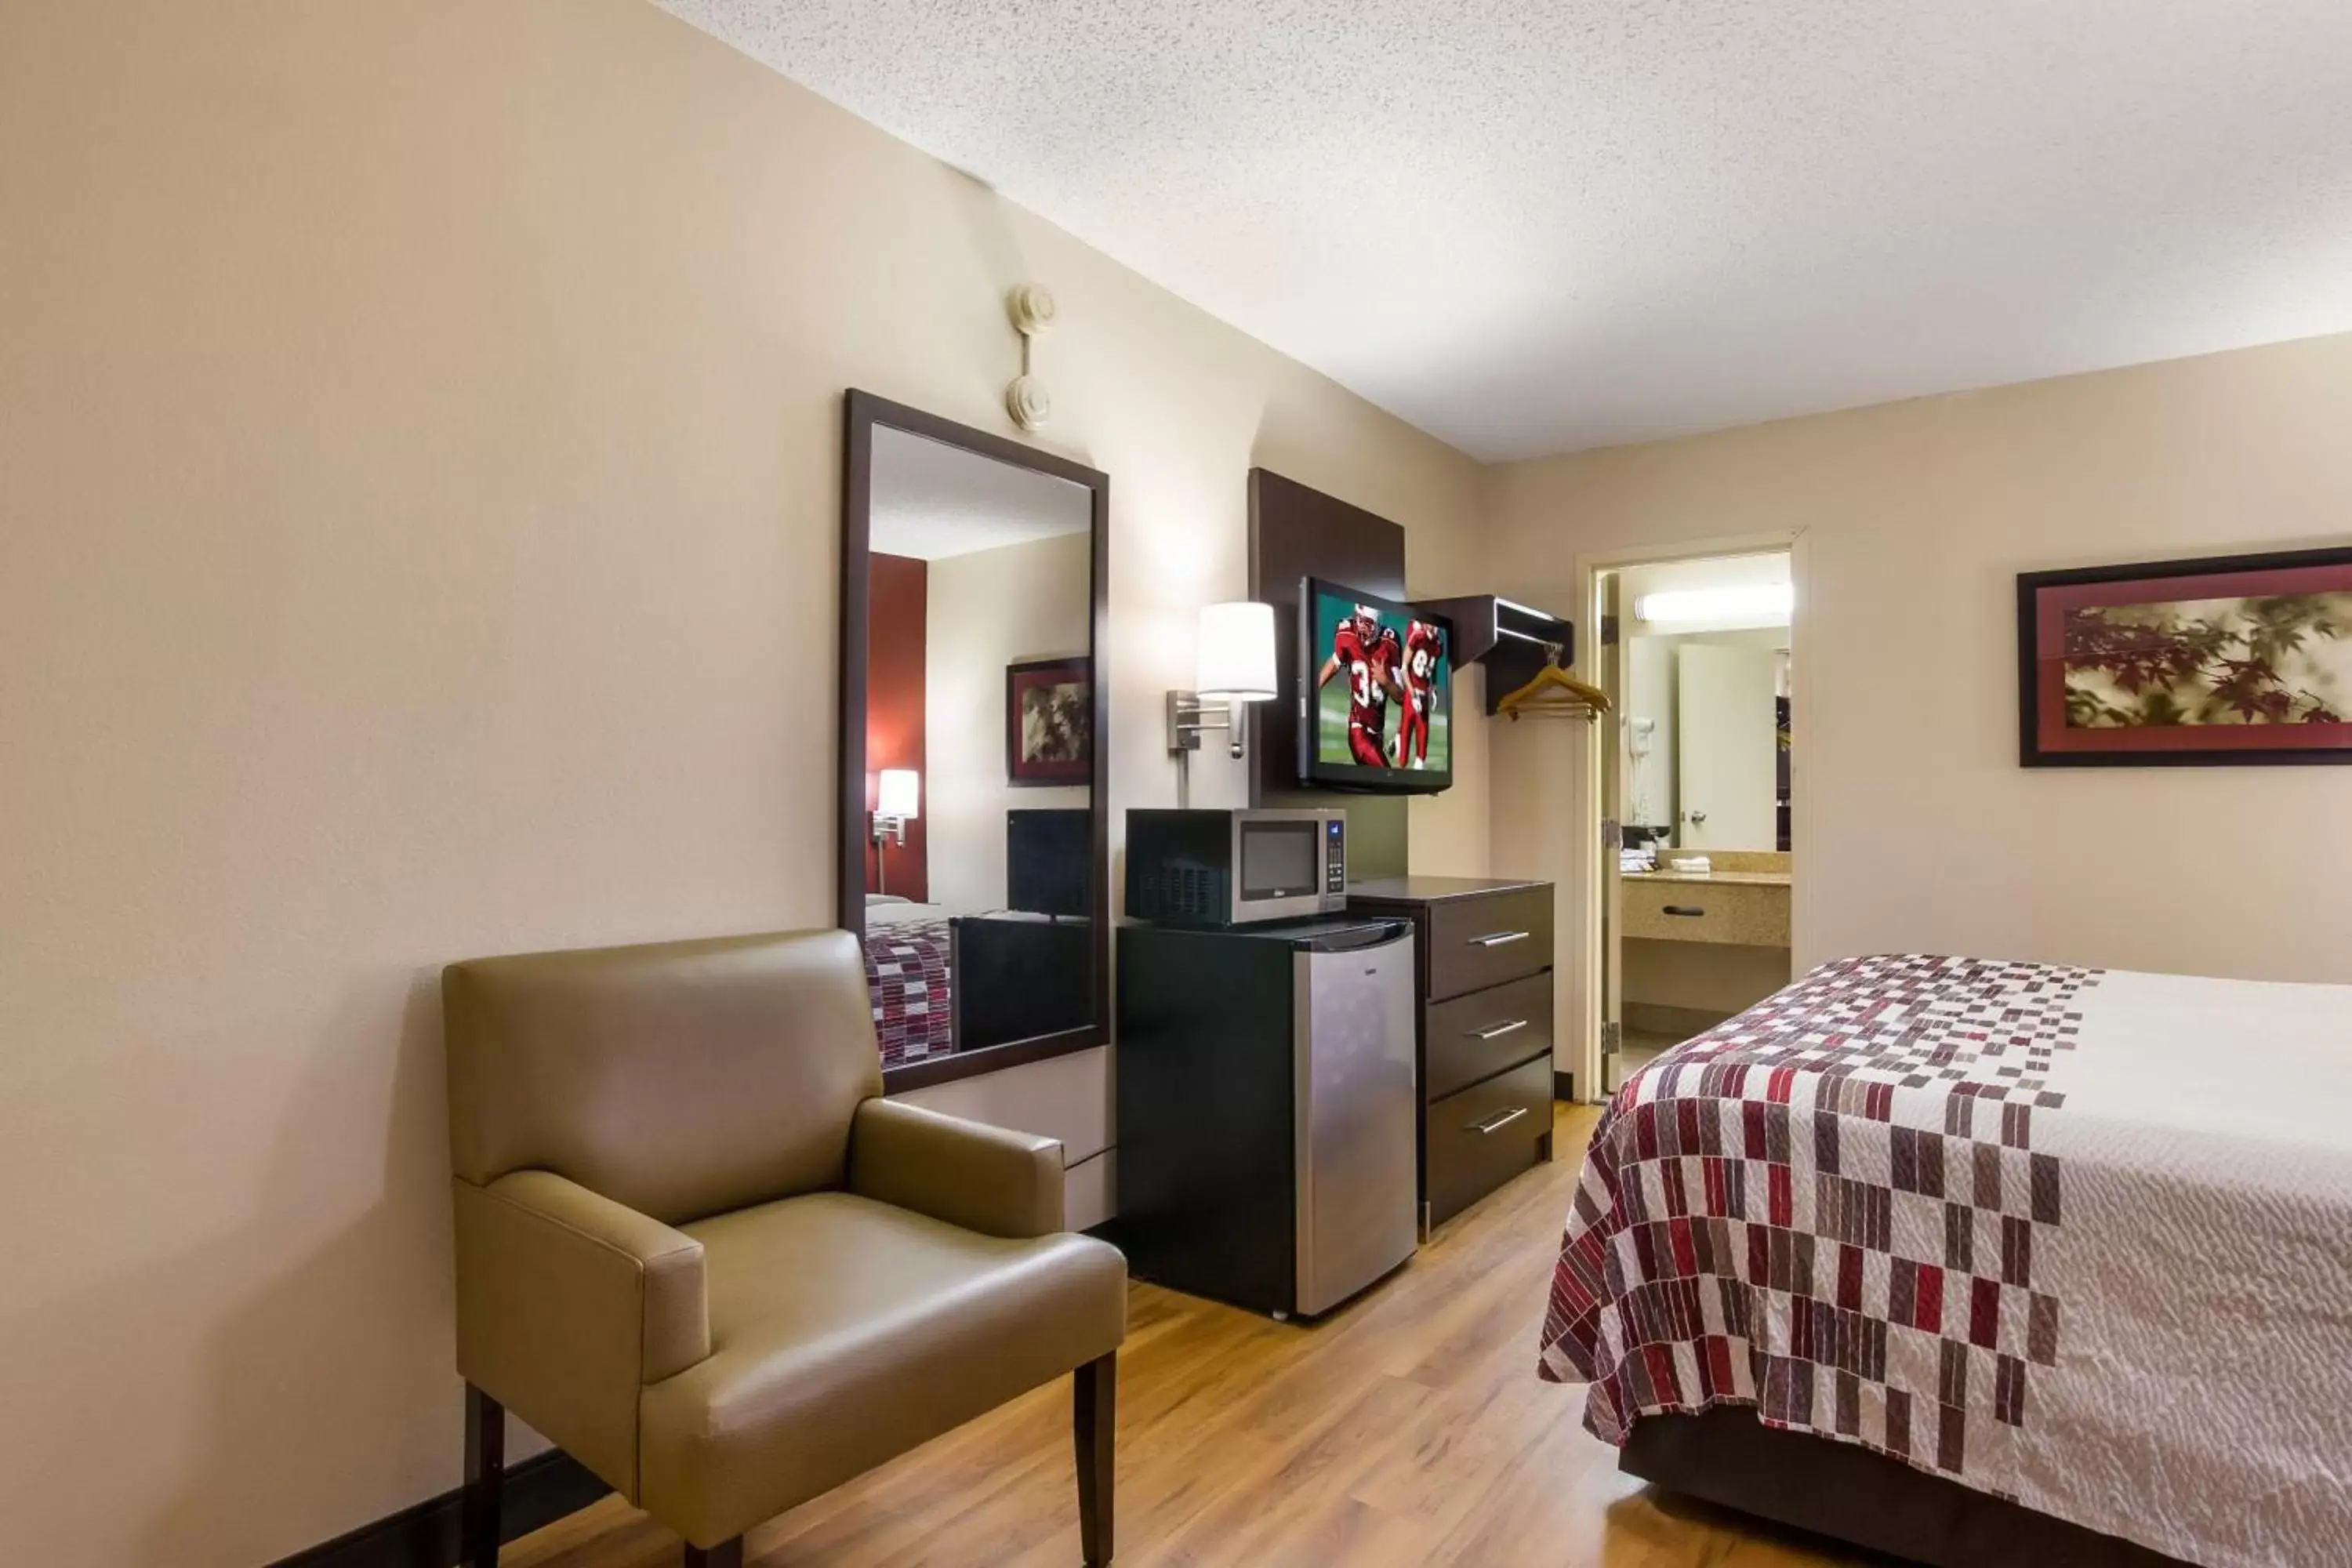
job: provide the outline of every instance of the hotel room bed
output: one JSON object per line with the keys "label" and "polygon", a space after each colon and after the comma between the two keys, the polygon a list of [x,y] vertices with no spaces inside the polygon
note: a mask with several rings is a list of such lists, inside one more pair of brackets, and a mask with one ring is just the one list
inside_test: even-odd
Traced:
{"label": "hotel room bed", "polygon": [[884,1066],[889,1068],[932,1058],[952,1050],[950,915],[941,907],[868,895],[864,948],[868,984]]}
{"label": "hotel room bed", "polygon": [[1622,1468],[1678,1489],[1937,1565],[2188,1562],[2211,1568],[2317,1568],[2352,1557],[2352,991],[1906,954],[1839,961],[1654,1062],[1619,1090],[1588,1152],[1557,1268],[1540,1356],[1545,1378],[1587,1384],[1586,1425],[1623,1449]]}

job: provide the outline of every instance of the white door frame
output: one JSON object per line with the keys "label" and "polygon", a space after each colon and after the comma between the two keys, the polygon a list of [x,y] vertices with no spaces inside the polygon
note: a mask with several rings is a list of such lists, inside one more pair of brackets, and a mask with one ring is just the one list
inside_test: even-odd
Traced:
{"label": "white door frame", "polygon": [[[1592,831],[1571,836],[1570,868],[1572,892],[1568,930],[1560,933],[1561,959],[1570,967],[1571,991],[1580,1016],[1571,1023],[1571,1068],[1579,1094],[1587,1100],[1601,1098],[1601,996],[1603,955],[1601,944],[1601,884],[1598,826],[1602,795],[1601,769],[1615,756],[1622,711],[1614,711],[1594,729],[1597,741],[1570,781],[1570,820],[1594,824]],[[1810,714],[1811,663],[1801,653],[1811,596],[1809,531],[1798,528],[1579,553],[1575,558],[1576,614],[1589,632],[1579,639],[1572,668],[1580,679],[1599,682],[1601,573],[1697,559],[1787,552],[1795,600],[1791,621],[1791,731],[1801,737],[1815,732]],[[1791,749],[1791,841],[1800,874],[1812,839],[1809,826],[1813,792],[1803,785],[1804,761],[1811,748],[1800,744]],[[1806,877],[1792,876],[1791,929],[1801,932]]]}

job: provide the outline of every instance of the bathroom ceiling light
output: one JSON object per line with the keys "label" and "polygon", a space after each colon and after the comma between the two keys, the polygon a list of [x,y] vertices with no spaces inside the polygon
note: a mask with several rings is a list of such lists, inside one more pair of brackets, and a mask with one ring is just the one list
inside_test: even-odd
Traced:
{"label": "bathroom ceiling light", "polygon": [[1793,584],[1783,583],[1660,592],[1641,596],[1636,602],[1636,616],[1642,621],[1654,623],[1684,623],[1727,620],[1749,620],[1786,625],[1793,615]]}

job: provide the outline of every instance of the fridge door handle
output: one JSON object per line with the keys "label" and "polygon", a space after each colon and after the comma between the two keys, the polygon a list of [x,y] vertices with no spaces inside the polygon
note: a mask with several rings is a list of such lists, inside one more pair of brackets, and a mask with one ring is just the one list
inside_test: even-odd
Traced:
{"label": "fridge door handle", "polygon": [[1531,1020],[1520,1018],[1481,1028],[1473,1028],[1465,1032],[1466,1037],[1475,1038],[1484,1041],[1489,1041],[1506,1037],[1528,1026]]}
{"label": "fridge door handle", "polygon": [[1527,940],[1533,934],[1526,929],[1486,933],[1466,939],[1466,945],[1474,945],[1485,948],[1494,948]]}
{"label": "fridge door handle", "polygon": [[1411,940],[1413,928],[1409,921],[1393,921],[1324,936],[1305,939],[1298,944],[1313,953],[1366,952]]}
{"label": "fridge door handle", "polygon": [[1528,1107],[1519,1106],[1499,1113],[1482,1121],[1471,1124],[1469,1130],[1484,1135],[1495,1132],[1528,1114]]}

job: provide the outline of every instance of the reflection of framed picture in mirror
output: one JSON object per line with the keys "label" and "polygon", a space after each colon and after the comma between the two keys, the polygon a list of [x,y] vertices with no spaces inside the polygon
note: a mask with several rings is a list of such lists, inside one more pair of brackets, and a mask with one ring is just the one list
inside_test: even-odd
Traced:
{"label": "reflection of framed picture in mirror", "polygon": [[1091,780],[1093,746],[1091,660],[1084,656],[1012,664],[1006,670],[1006,747],[1008,779],[1014,785],[1085,785]]}

